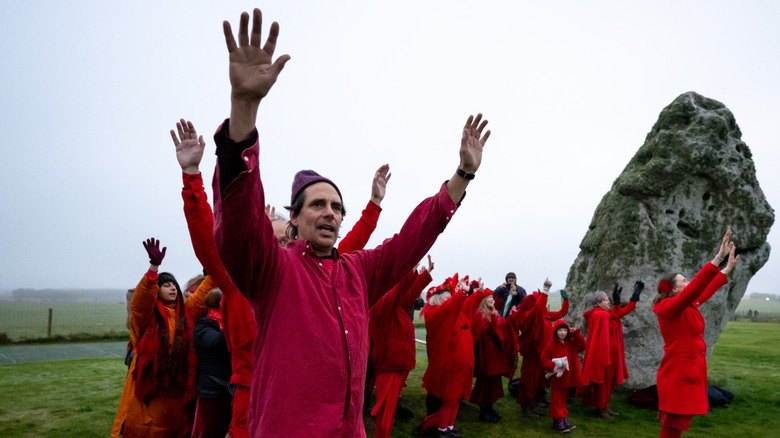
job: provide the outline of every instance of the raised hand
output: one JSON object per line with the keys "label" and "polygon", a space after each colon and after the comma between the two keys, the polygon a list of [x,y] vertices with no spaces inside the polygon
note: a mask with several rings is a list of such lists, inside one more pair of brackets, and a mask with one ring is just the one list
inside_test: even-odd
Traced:
{"label": "raised hand", "polygon": [[543,289],[541,292],[545,294],[548,294],[552,284],[547,277],[543,285]]}
{"label": "raised hand", "polygon": [[275,207],[269,204],[266,204],[265,209],[265,214],[272,223],[275,219],[276,221]]}
{"label": "raised hand", "polygon": [[290,56],[282,54],[276,61],[272,63],[273,56],[279,31],[279,26],[277,22],[272,23],[268,37],[264,47],[260,47],[261,39],[262,15],[260,9],[254,8],[251,39],[248,32],[249,13],[245,12],[241,14],[238,36],[239,40],[237,46],[229,21],[223,21],[223,27],[226,43],[229,54],[229,73],[233,98],[242,99],[253,102],[258,102],[267,95]]}
{"label": "raised hand", "polygon": [[428,267],[427,269],[430,274],[434,268],[434,264],[430,255],[427,255],[428,263]]}
{"label": "raised hand", "polygon": [[148,239],[142,243],[149,257],[150,261],[150,265],[154,266],[158,266],[161,264],[167,250],[167,247],[163,247],[161,251],[159,247],[160,241],[152,237],[153,238]]}
{"label": "raised hand", "polygon": [[631,295],[630,301],[636,302],[640,300],[640,296],[644,288],[644,283],[641,281],[636,281],[634,285],[633,292],[632,297]]}
{"label": "raised hand", "polygon": [[736,265],[740,257],[739,255],[735,255],[736,249],[734,242],[730,242],[729,252],[728,254],[729,258],[727,262],[727,266],[723,270],[723,274],[729,274],[733,269]]}
{"label": "raised hand", "polygon": [[621,305],[621,301],[622,287],[620,287],[618,283],[615,283],[614,290],[613,288],[613,293],[612,302],[614,306],[619,306]]}
{"label": "raised hand", "polygon": [[372,188],[371,201],[377,205],[381,205],[381,202],[385,196],[387,182],[388,182],[391,176],[389,172],[389,164],[385,164],[379,167],[375,173],[372,184]]}
{"label": "raised hand", "polygon": [[731,235],[732,234],[731,230],[727,230],[722,240],[719,250],[717,254],[713,260],[713,264],[718,265],[722,262],[729,253],[730,249],[730,245],[733,245],[730,241]]}
{"label": "raised hand", "polygon": [[176,149],[177,159],[184,173],[191,174],[195,174],[199,173],[199,165],[202,159],[205,147],[205,142],[202,136],[198,137],[197,133],[192,122],[181,119],[176,124],[178,132],[178,138],[175,131],[171,129],[170,133]]}
{"label": "raised hand", "polygon": [[483,148],[491,133],[490,129],[483,134],[483,131],[488,122],[487,120],[482,121],[482,114],[480,113],[475,117],[470,115],[463,129],[460,152],[460,169],[471,174],[475,173],[479,167],[481,163]]}
{"label": "raised hand", "polygon": [[561,289],[560,292],[561,298],[564,300],[568,300],[569,298],[569,296],[566,290],[565,289]]}

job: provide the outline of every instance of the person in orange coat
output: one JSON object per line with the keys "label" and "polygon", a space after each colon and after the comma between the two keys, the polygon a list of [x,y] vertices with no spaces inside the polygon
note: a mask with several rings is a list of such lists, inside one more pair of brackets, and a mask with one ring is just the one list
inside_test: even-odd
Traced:
{"label": "person in orange coat", "polygon": [[558,432],[565,433],[576,427],[568,422],[568,412],[566,405],[569,393],[569,388],[581,386],[582,382],[578,353],[585,350],[585,339],[577,328],[570,329],[567,323],[561,319],[554,324],[552,338],[542,354],[541,359],[542,367],[546,372],[545,377],[549,382],[551,389],[550,416],[553,420],[553,426]]}
{"label": "person in orange coat", "polygon": [[423,387],[432,395],[442,400],[439,411],[426,417],[423,421],[423,431],[431,425],[437,425],[439,436],[460,437],[454,425],[458,410],[458,402],[462,399],[468,399],[471,392],[474,361],[474,342],[471,330],[471,319],[484,294],[479,288],[467,297],[468,283],[466,276],[463,282],[457,283],[457,273],[445,286],[435,291],[422,311],[426,325],[429,361],[423,380]]}
{"label": "person in orange coat", "polygon": [[583,314],[588,327],[587,345],[583,361],[583,374],[584,386],[578,389],[578,395],[582,397],[582,404],[586,406],[596,406],[599,416],[604,419],[609,419],[620,414],[609,408],[609,401],[615,387],[622,384],[629,376],[625,360],[624,345],[621,318],[635,309],[644,285],[641,281],[637,281],[634,286],[634,291],[630,301],[627,305],[621,306],[620,297],[623,288],[616,284],[613,290],[613,298],[611,302],[606,293],[601,290],[594,295],[593,308]]}
{"label": "person in orange coat", "polygon": [[[657,375],[657,384],[659,400],[659,419],[662,423],[661,438],[681,437],[682,432],[689,429],[693,415],[706,415],[708,411],[706,345],[703,336],[705,322],[698,308],[716,293],[728,281],[726,275],[732,271],[740,256],[735,256],[735,245],[730,240],[732,231],[728,230],[723,237],[719,251],[712,261],[706,264],[690,282],[681,274],[673,274],[659,283],[659,293],[654,300],[653,312],[657,315],[661,334],[664,340],[664,354]],[[721,272],[718,267],[728,255],[727,265]]]}
{"label": "person in orange coat", "polygon": [[428,268],[422,267],[419,273],[414,269],[370,309],[369,328],[373,344],[372,357],[373,371],[376,376],[376,403],[370,414],[376,416],[376,427],[374,437],[379,438],[389,438],[392,430],[398,399],[410,371],[415,367],[416,353],[413,323],[408,314],[422,291],[432,280],[430,273],[435,266],[428,255]]}
{"label": "person in orange coat", "polygon": [[150,267],[135,289],[131,303],[130,336],[135,354],[130,366],[112,430],[111,437],[188,437],[192,426],[188,404],[195,398],[195,382],[197,370],[197,360],[193,343],[193,329],[195,320],[205,313],[204,301],[206,294],[216,286],[207,279],[203,281],[197,291],[185,301],[173,275],[165,272],[158,274],[158,268],[164,257],[167,248],[159,249],[159,241],[153,238],[143,242],[150,259]]}
{"label": "person in orange coat", "polygon": [[486,291],[480,304],[473,317],[472,326],[472,332],[474,339],[474,354],[475,358],[474,373],[476,380],[471,395],[470,402],[480,406],[479,421],[497,423],[501,417],[492,407],[493,403],[504,396],[502,381],[502,376],[510,377],[513,372],[517,362],[517,336],[510,323],[501,317],[495,306],[495,300],[492,292]]}

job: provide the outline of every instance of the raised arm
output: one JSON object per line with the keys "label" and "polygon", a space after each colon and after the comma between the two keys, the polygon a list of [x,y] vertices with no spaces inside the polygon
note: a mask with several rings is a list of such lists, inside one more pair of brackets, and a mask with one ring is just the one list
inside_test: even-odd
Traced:
{"label": "raised arm", "polygon": [[729,229],[725,234],[718,252],[711,262],[704,265],[697,275],[684,287],[680,293],[670,298],[663,300],[654,307],[654,310],[659,316],[668,318],[677,316],[686,308],[695,303],[705,291],[707,287],[720,272],[718,266],[722,261],[730,252],[734,244],[730,242],[731,232]]}
{"label": "raised arm", "polygon": [[163,246],[162,251],[159,246],[160,242],[152,237],[142,242],[150,261],[150,266],[147,272],[142,278],[136,287],[130,302],[130,309],[129,324],[131,341],[135,344],[139,341],[150,320],[153,316],[153,310],[157,299],[159,288],[157,282],[159,265],[161,264],[166,252],[167,248]]}
{"label": "raised arm", "polygon": [[371,198],[361,215],[360,219],[340,242],[338,246],[339,253],[343,254],[347,254],[364,248],[373,232],[376,228],[379,216],[382,210],[380,206],[385,194],[387,181],[390,179],[389,165],[383,164],[375,173],[372,183],[372,193]]}
{"label": "raised arm", "polygon": [[699,297],[694,304],[697,307],[709,300],[720,288],[728,282],[727,276],[733,269],[739,259],[739,255],[735,255],[735,247],[733,243],[731,243],[729,251],[729,258],[726,267],[718,274],[713,278]]}
{"label": "raised arm", "polygon": [[[436,195],[421,202],[409,216],[399,232],[374,250],[359,252],[361,261],[366,277],[370,304],[374,302],[400,279],[400,277],[428,252],[451,219],[465,193],[467,181],[464,177],[456,175],[444,184]],[[463,139],[460,146],[461,166],[473,171],[478,168],[482,157],[482,148],[489,135],[489,131],[482,136],[482,131],[487,122],[479,123],[481,115],[476,118],[470,117],[463,131]]]}
{"label": "raised arm", "polygon": [[489,121],[483,120],[480,112],[476,117],[470,115],[463,129],[460,150],[460,162],[456,172],[447,184],[447,191],[453,202],[460,203],[464,195],[470,180],[474,179],[476,172],[480,166],[482,158],[482,153],[484,146],[492,131],[488,130],[483,135],[483,131]]}
{"label": "raised arm", "polygon": [[236,142],[244,140],[255,128],[257,112],[260,102],[268,93],[277,79],[286,62],[290,59],[290,55],[282,55],[273,62],[273,56],[279,31],[279,23],[273,22],[265,45],[261,49],[261,38],[262,16],[261,11],[256,8],[253,12],[253,19],[251,37],[248,30],[249,14],[245,12],[241,14],[237,45],[229,21],[222,22],[227,47],[229,54],[229,72],[231,87],[231,110],[229,127],[231,139]]}

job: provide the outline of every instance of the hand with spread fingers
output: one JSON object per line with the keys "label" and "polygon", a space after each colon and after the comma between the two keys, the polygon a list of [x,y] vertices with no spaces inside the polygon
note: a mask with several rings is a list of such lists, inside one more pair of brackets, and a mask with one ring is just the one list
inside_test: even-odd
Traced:
{"label": "hand with spread fingers", "polygon": [[160,251],[160,241],[152,237],[153,238],[148,239],[142,243],[149,257],[150,261],[150,265],[156,267],[161,264],[167,250],[167,247],[163,247]]}
{"label": "hand with spread fingers", "polygon": [[200,173],[199,167],[205,148],[205,142],[202,136],[198,136],[194,126],[191,121],[180,120],[176,125],[178,133],[178,138],[176,131],[171,130],[170,133],[176,149],[177,159],[184,173],[192,175]]}

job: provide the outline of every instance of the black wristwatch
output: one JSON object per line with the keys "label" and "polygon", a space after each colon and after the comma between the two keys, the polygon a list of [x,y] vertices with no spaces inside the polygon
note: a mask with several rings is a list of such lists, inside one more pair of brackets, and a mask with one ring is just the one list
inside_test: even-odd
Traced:
{"label": "black wristwatch", "polygon": [[472,180],[475,178],[475,174],[466,172],[458,167],[456,170],[456,174],[466,180]]}

